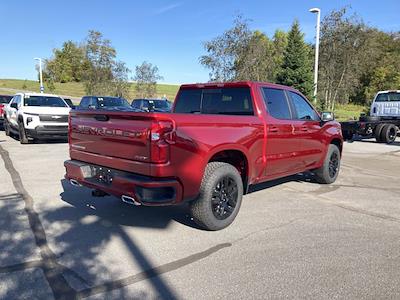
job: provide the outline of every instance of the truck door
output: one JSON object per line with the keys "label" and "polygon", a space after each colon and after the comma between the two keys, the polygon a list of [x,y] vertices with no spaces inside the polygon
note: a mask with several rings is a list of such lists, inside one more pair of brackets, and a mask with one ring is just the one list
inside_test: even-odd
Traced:
{"label": "truck door", "polygon": [[297,153],[299,149],[299,143],[294,134],[294,129],[292,123],[292,114],[287,97],[283,89],[263,87],[262,90],[264,100],[268,114],[266,118],[267,129],[265,146],[266,160],[265,176],[269,179],[295,173],[300,169],[302,165],[297,158]]}
{"label": "truck door", "polygon": [[305,168],[308,168],[319,162],[322,158],[324,146],[321,134],[322,129],[319,116],[307,100],[297,93],[291,91],[287,91],[288,96],[294,114],[293,118],[294,132],[295,138],[299,140],[300,146],[298,153],[298,158],[302,161]]}

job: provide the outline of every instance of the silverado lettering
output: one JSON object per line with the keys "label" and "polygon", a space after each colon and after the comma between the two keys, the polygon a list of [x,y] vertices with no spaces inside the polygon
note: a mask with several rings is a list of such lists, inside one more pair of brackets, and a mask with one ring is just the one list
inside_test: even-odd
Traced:
{"label": "silverado lettering", "polygon": [[138,138],[142,137],[146,135],[146,131],[142,132],[137,132],[129,131],[118,129],[111,129],[104,127],[103,128],[99,127],[90,126],[76,125],[75,124],[71,126],[71,128],[72,132],[76,132],[76,133],[93,135],[108,136],[116,136],[127,137]]}

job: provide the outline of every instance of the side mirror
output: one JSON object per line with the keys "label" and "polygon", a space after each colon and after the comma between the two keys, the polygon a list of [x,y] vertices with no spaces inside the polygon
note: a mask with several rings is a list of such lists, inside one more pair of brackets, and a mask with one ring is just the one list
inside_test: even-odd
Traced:
{"label": "side mirror", "polygon": [[10,106],[11,107],[17,110],[18,110],[18,104],[14,102],[15,103],[11,103]]}
{"label": "side mirror", "polygon": [[322,112],[321,116],[321,120],[324,122],[333,121],[335,119],[334,114],[333,112]]}

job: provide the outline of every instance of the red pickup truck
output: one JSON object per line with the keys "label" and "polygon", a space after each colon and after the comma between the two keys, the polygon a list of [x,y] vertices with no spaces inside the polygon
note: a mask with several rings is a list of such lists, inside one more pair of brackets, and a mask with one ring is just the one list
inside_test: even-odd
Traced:
{"label": "red pickup truck", "polygon": [[160,113],[110,110],[75,110],[70,112],[69,142],[71,160],[65,161],[66,177],[73,185],[83,185],[94,189],[94,195],[113,194],[129,204],[154,206],[179,204],[185,201],[189,202],[193,218],[202,227],[209,230],[218,230],[230,225],[238,213],[243,195],[247,192],[250,185],[310,170],[314,173],[317,181],[321,183],[333,183],[338,175],[343,141],[340,124],[333,120],[333,114],[324,113],[320,116],[302,94],[293,88],[269,83],[251,82],[234,82],[181,85],[171,113]]}

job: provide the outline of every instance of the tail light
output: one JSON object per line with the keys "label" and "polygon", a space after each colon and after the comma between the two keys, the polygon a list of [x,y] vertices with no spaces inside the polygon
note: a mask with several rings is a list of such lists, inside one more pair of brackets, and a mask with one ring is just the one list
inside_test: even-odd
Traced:
{"label": "tail light", "polygon": [[175,143],[175,127],[173,121],[163,121],[154,121],[152,125],[150,133],[151,153],[151,162],[156,163],[166,163],[169,159],[169,150],[170,146],[169,145]]}
{"label": "tail light", "polygon": [[0,104],[0,116],[4,115],[3,114],[3,111],[4,105],[2,104]]}

